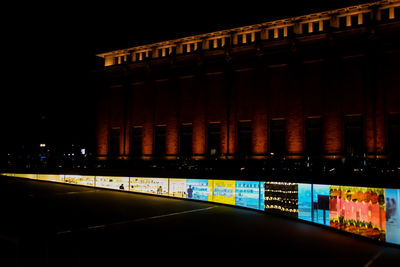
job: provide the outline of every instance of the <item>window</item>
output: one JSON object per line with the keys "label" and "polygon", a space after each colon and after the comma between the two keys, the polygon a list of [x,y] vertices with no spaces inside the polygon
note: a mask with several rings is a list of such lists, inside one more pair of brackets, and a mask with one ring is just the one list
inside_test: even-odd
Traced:
{"label": "window", "polygon": [[131,148],[131,155],[134,156],[141,156],[142,154],[142,127],[133,127],[132,131]]}
{"label": "window", "polygon": [[385,8],[387,9],[382,9],[381,12],[381,20],[382,22],[386,22],[389,21],[389,8]]}
{"label": "window", "polygon": [[221,124],[219,123],[210,123],[208,124],[207,133],[207,151],[208,155],[212,156],[216,156],[220,154],[220,146]]}
{"label": "window", "polygon": [[339,18],[339,28],[341,29],[345,29],[347,26],[347,20],[346,16],[343,16]]}
{"label": "window", "polygon": [[351,18],[351,26],[355,27],[353,26],[357,26],[359,25],[358,22],[358,14],[356,15],[352,15]]}
{"label": "window", "polygon": [[166,126],[164,125],[160,126],[155,126],[155,136],[154,155],[157,156],[161,156],[165,155],[166,151]]}
{"label": "window", "polygon": [[251,121],[241,121],[238,123],[237,132],[237,154],[242,156],[246,156],[251,154],[251,136],[252,128]]}
{"label": "window", "polygon": [[119,155],[120,141],[120,128],[111,128],[110,133],[109,152],[110,156],[117,156]]}
{"label": "window", "polygon": [[320,118],[307,118],[306,121],[306,153],[313,156],[322,154],[322,119]]}
{"label": "window", "polygon": [[330,20],[323,20],[323,31],[329,30],[330,28]]}
{"label": "window", "polygon": [[238,44],[243,44],[243,39],[244,39],[242,34],[238,34],[240,35],[237,35],[238,40]]}
{"label": "window", "polygon": [[316,21],[312,22],[313,26],[312,25],[313,29],[314,34],[315,32],[319,32],[319,21]]}
{"label": "window", "polygon": [[368,25],[370,23],[371,19],[371,13],[367,12],[368,13],[363,13],[362,16],[362,24],[364,25]]}
{"label": "window", "polygon": [[394,10],[394,19],[399,20],[400,16],[400,5],[399,7],[395,7]]}
{"label": "window", "polygon": [[292,26],[287,26],[287,36],[285,37],[293,36],[294,32],[294,27]]}
{"label": "window", "polygon": [[268,29],[268,39],[274,39],[275,38],[274,33],[274,29]]}
{"label": "window", "polygon": [[391,156],[398,158],[400,157],[400,114],[390,114],[388,120],[388,151]]}
{"label": "window", "polygon": [[280,155],[284,154],[286,150],[285,133],[285,120],[283,119],[274,119],[270,121],[270,151],[275,154]]}
{"label": "window", "polygon": [[302,23],[302,33],[304,34],[309,33],[309,27],[308,23],[304,23],[303,25]]}
{"label": "window", "polygon": [[345,153],[351,155],[358,155],[363,153],[364,152],[363,133],[363,128],[362,117],[360,116],[345,116],[344,121],[344,137]]}
{"label": "window", "polygon": [[180,130],[180,155],[183,156],[191,156],[192,154],[192,124],[182,124]]}

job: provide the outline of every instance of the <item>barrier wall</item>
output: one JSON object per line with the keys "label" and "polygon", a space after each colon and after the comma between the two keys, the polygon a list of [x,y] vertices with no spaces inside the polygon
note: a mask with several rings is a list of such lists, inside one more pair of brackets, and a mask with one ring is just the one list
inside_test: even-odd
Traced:
{"label": "barrier wall", "polygon": [[338,185],[331,185],[261,181],[225,180],[199,179],[163,178],[104,176],[60,175],[2,173],[1,175],[89,186],[119,190],[167,196],[226,204],[244,207],[292,217],[335,228],[344,231],[381,241],[400,245],[400,189],[358,187]]}

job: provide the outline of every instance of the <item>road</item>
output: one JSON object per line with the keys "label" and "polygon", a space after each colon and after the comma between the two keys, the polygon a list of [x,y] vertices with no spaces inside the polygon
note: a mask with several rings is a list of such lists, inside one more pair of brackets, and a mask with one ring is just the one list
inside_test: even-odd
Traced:
{"label": "road", "polygon": [[290,266],[304,264],[308,266],[397,266],[400,261],[400,247],[387,246],[306,222],[281,217],[247,209],[210,203],[152,196],[141,194],[6,177],[0,177],[1,218],[0,223],[0,266],[131,266],[139,264],[169,264],[181,266],[194,265],[241,265],[262,264],[268,266]]}

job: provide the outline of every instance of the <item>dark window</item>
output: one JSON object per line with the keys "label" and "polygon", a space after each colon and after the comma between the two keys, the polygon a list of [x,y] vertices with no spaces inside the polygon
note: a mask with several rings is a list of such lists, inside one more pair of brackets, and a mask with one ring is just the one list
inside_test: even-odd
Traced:
{"label": "dark window", "polygon": [[323,31],[325,31],[329,30],[330,26],[330,20],[323,20]]}
{"label": "dark window", "polygon": [[214,40],[210,40],[208,41],[209,45],[209,49],[213,49],[214,47]]}
{"label": "dark window", "polygon": [[395,6],[394,13],[395,18],[393,19],[399,20],[400,18],[400,7],[396,7]]}
{"label": "dark window", "polygon": [[307,118],[306,121],[306,153],[309,155],[320,155],[322,152],[322,119],[320,118]]}
{"label": "dark window", "polygon": [[319,32],[319,22],[317,21],[315,22],[313,22],[313,32]]}
{"label": "dark window", "polygon": [[283,38],[284,36],[284,28],[279,28],[278,31],[278,38]]}
{"label": "dark window", "polygon": [[207,135],[207,151],[208,155],[215,156],[219,155],[220,153],[220,149],[221,129],[221,124],[219,123],[210,123],[208,124]]}
{"label": "dark window", "polygon": [[239,44],[243,44],[243,35],[239,34],[241,35],[237,35],[238,43]]}
{"label": "dark window", "polygon": [[251,43],[252,41],[252,34],[251,33],[247,33],[246,36],[247,43]]}
{"label": "dark window", "polygon": [[182,47],[183,53],[186,54],[187,53],[187,49],[188,45],[187,44],[183,44]]}
{"label": "dark window", "polygon": [[110,131],[110,137],[109,150],[109,154],[112,156],[117,156],[119,155],[120,141],[120,128],[112,128]]}
{"label": "dark window", "polygon": [[346,27],[347,22],[346,20],[346,16],[342,16],[344,17],[340,17],[339,20],[339,28],[342,29],[346,28],[347,26]]}
{"label": "dark window", "polygon": [[358,15],[352,15],[351,18],[351,26],[354,26],[352,27],[357,26],[358,26]]}
{"label": "dark window", "polygon": [[363,128],[362,117],[360,116],[345,116],[344,121],[344,135],[345,153],[352,155],[359,155],[363,153],[364,151],[363,146],[364,148],[363,141]]}
{"label": "dark window", "polygon": [[181,156],[191,156],[192,154],[192,125],[190,124],[183,124],[185,125],[181,125],[180,134],[180,152]]}
{"label": "dark window", "polygon": [[155,136],[154,155],[157,156],[164,156],[166,152],[166,126],[162,125],[164,126],[155,126]]}
{"label": "dark window", "polygon": [[294,31],[294,27],[292,26],[288,26],[287,28],[287,32],[288,36],[293,36]]}
{"label": "dark window", "polygon": [[270,151],[275,154],[280,155],[284,154],[286,150],[285,133],[285,120],[281,119],[277,120],[271,120],[270,123]]}
{"label": "dark window", "polygon": [[392,114],[394,115],[389,115],[388,122],[388,151],[391,155],[396,157],[400,157],[400,114]]}
{"label": "dark window", "polygon": [[252,128],[251,121],[242,121],[238,123],[237,132],[237,154],[243,156],[250,155],[251,153],[251,136]]}
{"label": "dark window", "polygon": [[176,46],[172,47],[170,55],[175,55],[176,53],[176,47],[174,47]]}
{"label": "dark window", "polygon": [[142,127],[134,127],[132,130],[131,150],[131,155],[134,156],[138,156],[142,155]]}
{"label": "dark window", "polygon": [[382,9],[381,12],[381,21],[384,22],[390,21],[389,20],[389,8],[385,9]]}
{"label": "dark window", "polygon": [[268,32],[268,39],[273,39],[274,37],[274,29],[269,29]]}
{"label": "dark window", "polygon": [[364,13],[362,14],[363,18],[363,23],[361,24],[365,25],[368,25],[370,23],[371,19],[371,13]]}
{"label": "dark window", "polygon": [[302,33],[304,34],[309,33],[309,27],[308,23],[304,23],[303,25],[302,23]]}

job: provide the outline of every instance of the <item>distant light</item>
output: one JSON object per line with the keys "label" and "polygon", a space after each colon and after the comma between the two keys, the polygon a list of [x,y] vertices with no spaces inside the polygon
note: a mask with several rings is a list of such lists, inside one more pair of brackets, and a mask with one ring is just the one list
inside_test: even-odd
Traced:
{"label": "distant light", "polygon": [[40,147],[46,147],[46,144],[42,143],[41,142]]}
{"label": "distant light", "polygon": [[84,155],[86,154],[86,149],[81,149],[81,154]]}

